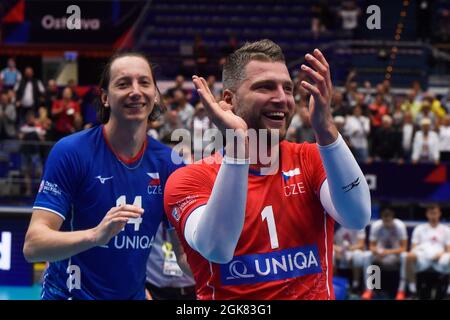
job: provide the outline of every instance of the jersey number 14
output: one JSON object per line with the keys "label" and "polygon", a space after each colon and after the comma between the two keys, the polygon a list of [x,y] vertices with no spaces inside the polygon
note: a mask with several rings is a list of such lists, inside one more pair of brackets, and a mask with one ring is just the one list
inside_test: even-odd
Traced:
{"label": "jersey number 14", "polygon": [[[139,231],[140,224],[142,223],[142,217],[138,217],[140,218],[130,218],[127,223],[128,224],[133,224],[134,226],[134,231]],[[116,206],[126,205],[126,197],[127,196],[123,195],[116,199]],[[142,208],[142,196],[136,196],[134,200],[133,205],[138,207],[141,208]]]}

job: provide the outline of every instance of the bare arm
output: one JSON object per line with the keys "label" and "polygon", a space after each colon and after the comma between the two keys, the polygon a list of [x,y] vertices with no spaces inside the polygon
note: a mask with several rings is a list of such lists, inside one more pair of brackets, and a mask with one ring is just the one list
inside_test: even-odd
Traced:
{"label": "bare arm", "polygon": [[167,229],[170,240],[173,246],[173,249],[177,259],[177,263],[184,274],[193,277],[193,275],[189,265],[187,261],[187,257],[186,254],[183,249],[179,239],[174,229]]}
{"label": "bare arm", "polygon": [[34,210],[26,236],[23,251],[25,257],[28,262],[48,261],[51,262],[65,259],[99,245],[104,245],[108,243],[110,239],[121,231],[130,218],[139,218],[143,211],[140,208],[126,204],[125,206],[113,207],[105,216],[98,226],[85,230],[65,232],[59,230],[63,222],[63,218],[56,214],[45,210]]}

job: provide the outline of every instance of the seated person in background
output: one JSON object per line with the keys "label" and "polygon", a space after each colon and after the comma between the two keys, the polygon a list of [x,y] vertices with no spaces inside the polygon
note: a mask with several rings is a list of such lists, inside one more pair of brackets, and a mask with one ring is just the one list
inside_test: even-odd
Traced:
{"label": "seated person in background", "polygon": [[417,131],[415,135],[414,134],[412,153],[412,163],[415,164],[419,162],[439,164],[440,157],[439,142],[439,138],[436,132],[431,130],[431,120],[427,118],[421,119],[421,130]]}
{"label": "seated person in background", "polygon": [[[440,223],[441,213],[440,207],[436,204],[431,204],[426,211],[426,215],[428,222],[419,225],[415,227],[412,236],[410,252],[406,252],[401,255],[401,279],[399,287],[399,294],[401,299],[405,298],[404,292],[406,284],[413,273],[417,272],[421,272],[431,268],[439,273],[446,274],[450,273],[450,228]],[[415,293],[414,281],[410,281],[410,291]],[[411,272],[413,268],[416,272]]]}
{"label": "seated person in background", "polygon": [[357,230],[340,227],[335,233],[333,250],[334,248],[334,266],[337,268],[351,268],[353,281],[352,282],[352,288],[354,289],[359,287],[359,282],[361,274],[361,269],[363,265],[363,251],[365,248],[365,229]]}
{"label": "seated person in background", "polygon": [[[406,252],[407,246],[407,232],[406,225],[400,220],[396,218],[393,210],[389,209],[386,209],[381,212],[381,219],[373,223],[370,230],[369,243],[369,251],[365,253],[364,264],[364,276],[365,284],[367,284],[367,270],[371,264],[379,265],[383,270],[395,270],[400,268],[400,257],[401,253]],[[373,296],[373,291],[367,287],[362,296],[362,300],[370,300]],[[396,294],[399,295],[400,291]]]}
{"label": "seated person in background", "polygon": [[40,149],[38,143],[40,141],[44,141],[46,132],[43,128],[38,125],[33,111],[29,110],[26,114],[26,122],[20,127],[19,134],[19,139],[23,141],[21,148],[22,158],[22,169],[24,176],[25,196],[32,196],[32,179],[41,176],[41,164]]}
{"label": "seated person in background", "polygon": [[167,228],[165,224],[161,223],[156,234],[152,245],[152,249],[147,263],[146,272],[146,295],[148,300],[196,300],[195,283],[192,273],[188,274],[184,273],[180,268],[177,262],[177,258],[174,251],[172,242],[168,234]]}

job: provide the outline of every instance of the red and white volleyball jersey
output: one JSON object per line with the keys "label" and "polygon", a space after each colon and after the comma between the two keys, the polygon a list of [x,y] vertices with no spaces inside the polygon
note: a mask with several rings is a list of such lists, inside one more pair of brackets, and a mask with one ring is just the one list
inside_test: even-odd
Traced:
{"label": "red and white volleyball jersey", "polygon": [[166,184],[165,195],[165,209],[168,217],[181,239],[197,284],[197,295],[199,299],[335,299],[332,284],[333,220],[324,210],[319,199],[320,188],[326,177],[317,146],[309,143],[297,144],[284,141],[280,144],[280,169],[277,174],[261,176],[250,169],[248,187],[245,221],[232,261],[226,264],[217,264],[208,261],[190,247],[184,239],[185,222],[193,210],[207,203],[219,170],[222,156],[218,153],[197,163],[180,169],[173,173]]}

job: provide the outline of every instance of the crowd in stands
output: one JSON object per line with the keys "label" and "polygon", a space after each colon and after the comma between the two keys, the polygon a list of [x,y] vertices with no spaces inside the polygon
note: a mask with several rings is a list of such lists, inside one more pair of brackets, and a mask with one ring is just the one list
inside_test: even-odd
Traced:
{"label": "crowd in stands", "polygon": [[[408,90],[407,94],[393,93],[389,79],[375,85],[366,82],[361,86],[355,81],[356,73],[352,70],[349,74],[343,90],[335,90],[332,102],[332,113],[337,126],[349,146],[360,163],[371,163],[375,161],[391,161],[401,164],[406,162],[417,163],[438,163],[450,160],[450,95],[439,97],[431,92],[422,89],[419,82],[414,82]],[[304,141],[314,142],[314,137],[308,118],[308,97],[298,85],[298,90],[296,94],[297,103],[297,112],[288,131],[288,140],[299,142]],[[296,78],[297,83],[303,80],[302,74]]]}
{"label": "crowd in stands", "polygon": [[[405,95],[392,92],[390,81],[386,80],[377,84],[372,84],[367,81],[361,84],[356,81],[357,73],[351,70],[343,88],[335,90],[331,106],[334,119],[342,135],[359,162],[369,164],[375,161],[391,161],[399,164],[408,163],[432,163],[437,164],[443,161],[450,161],[450,93],[440,97],[424,89],[415,81]],[[0,74],[0,140],[17,139],[23,141],[22,153],[26,155],[22,162],[25,179],[29,179],[30,164],[43,163],[49,147],[39,147],[36,142],[48,141],[53,142],[67,135],[99,123],[96,118],[95,100],[98,94],[94,86],[81,97],[75,82],[71,80],[63,87],[57,85],[55,79],[50,79],[45,86],[35,74],[32,67],[27,67],[21,72],[16,67],[12,57]],[[204,131],[215,127],[207,116],[197,93],[181,74],[175,78],[173,86],[162,92],[162,100],[167,109],[157,121],[149,122],[149,134],[167,144],[173,144],[172,133],[177,129],[188,129],[191,134],[191,144],[180,151],[187,162],[201,159],[203,150],[209,143]],[[314,142],[314,135],[308,117],[308,96],[298,84],[305,78],[300,72],[294,79],[295,87],[296,110],[286,137],[289,141],[300,142]],[[221,96],[221,89],[214,74],[206,77],[211,91],[218,100]],[[25,194],[32,194],[31,187],[26,187]]]}

